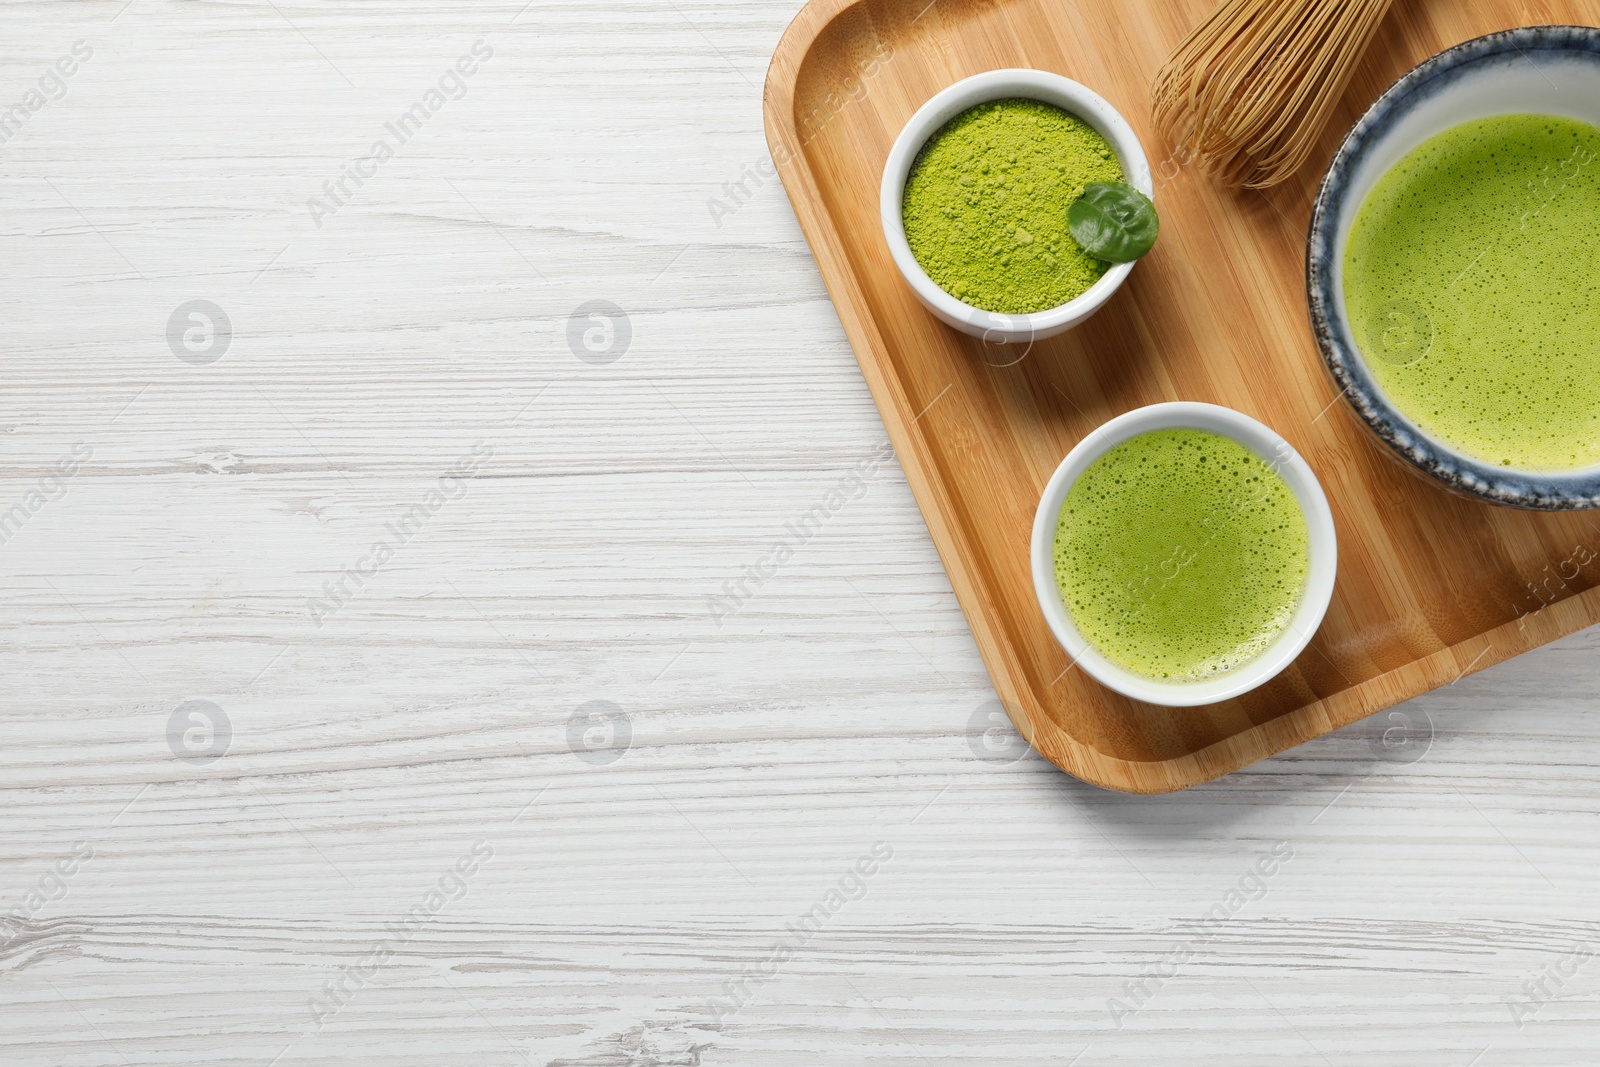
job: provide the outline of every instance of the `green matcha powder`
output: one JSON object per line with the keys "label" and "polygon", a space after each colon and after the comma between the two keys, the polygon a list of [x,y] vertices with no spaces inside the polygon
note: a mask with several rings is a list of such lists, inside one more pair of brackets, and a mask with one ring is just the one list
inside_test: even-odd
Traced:
{"label": "green matcha powder", "polygon": [[907,239],[915,257],[936,284],[969,305],[1003,314],[1031,313],[1060,306],[1088,290],[1110,266],[1086,253],[1068,229],[1068,209],[1091,181],[1123,182],[1124,173],[1108,141],[1085,122],[1056,107],[1033,100],[1009,99],[982,104],[958,115],[932,137],[913,164],[904,193],[903,216]]}

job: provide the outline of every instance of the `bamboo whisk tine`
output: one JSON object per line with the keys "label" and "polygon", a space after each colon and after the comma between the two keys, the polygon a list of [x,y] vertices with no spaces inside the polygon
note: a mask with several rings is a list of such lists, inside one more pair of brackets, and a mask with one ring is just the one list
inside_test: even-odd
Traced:
{"label": "bamboo whisk tine", "polygon": [[1186,38],[1155,77],[1152,87],[1153,118],[1169,144],[1193,150],[1203,169],[1229,185],[1263,189],[1287,179],[1307,158],[1392,0],[1223,0],[1222,4]]}

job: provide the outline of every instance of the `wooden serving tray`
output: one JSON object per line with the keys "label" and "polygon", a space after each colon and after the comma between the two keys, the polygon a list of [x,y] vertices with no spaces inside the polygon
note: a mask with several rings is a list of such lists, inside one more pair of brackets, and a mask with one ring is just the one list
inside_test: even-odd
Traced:
{"label": "wooden serving tray", "polygon": [[[1209,0],[814,0],[795,18],[776,51],[765,86],[765,123],[774,159],[1002,701],[1020,732],[1045,757],[1081,779],[1116,790],[1157,794],[1207,781],[1600,620],[1600,524],[1592,513],[1551,515],[1515,511],[1458,498],[1400,464],[1357,424],[1326,375],[1308,324],[1304,279],[1305,237],[1317,184],[1344,133],[1386,86],[1417,62],[1459,41],[1519,24],[1588,21],[1590,8],[1575,2],[1400,0],[1379,33],[1315,154],[1295,180],[1267,192],[1228,192],[1171,156],[1149,121],[1149,81],[1166,55],[1213,6]],[[1034,598],[1029,561],[1031,522],[1046,479],[1073,445],[1102,422],[1138,406],[1178,399],[1227,404],[1264,422],[1286,437],[1315,469],[1331,502],[1340,541],[1338,581],[1331,608],[1310,647],[1277,679],[1245,697],[1200,709],[1170,710],[1129,701],[1075,670],[1047,627]],[[945,327],[924,310],[893,266],[878,219],[879,180],[892,141],[911,114],[938,90],[968,75],[1000,67],[1035,67],[1078,79],[1105,97],[1132,122],[1156,171],[1162,240],[1110,303],[1082,328],[1034,346],[1021,361]]]}

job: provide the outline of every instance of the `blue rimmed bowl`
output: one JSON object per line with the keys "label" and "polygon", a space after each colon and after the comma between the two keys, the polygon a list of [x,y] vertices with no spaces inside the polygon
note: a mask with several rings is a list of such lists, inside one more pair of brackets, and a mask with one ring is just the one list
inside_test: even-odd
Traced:
{"label": "blue rimmed bowl", "polygon": [[1474,459],[1428,434],[1398,410],[1378,384],[1354,338],[1345,309],[1343,267],[1346,244],[1357,212],[1379,179],[1421,143],[1461,123],[1498,115],[1528,113],[1557,115],[1600,125],[1600,27],[1540,26],[1505,31],[1471,40],[1432,57],[1403,76],[1371,106],[1346,137],[1324,178],[1314,206],[1307,255],[1307,279],[1311,321],[1331,377],[1363,423],[1402,459],[1458,493],[1499,504],[1537,510],[1600,509],[1600,466],[1565,472],[1520,471]]}

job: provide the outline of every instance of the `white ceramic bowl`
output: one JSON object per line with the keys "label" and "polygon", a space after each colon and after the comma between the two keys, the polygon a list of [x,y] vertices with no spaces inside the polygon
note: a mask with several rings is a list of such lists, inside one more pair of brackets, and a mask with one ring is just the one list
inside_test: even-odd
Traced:
{"label": "white ceramic bowl", "polygon": [[[1104,685],[1134,699],[1154,704],[1177,707],[1206,705],[1236,697],[1267,682],[1290,664],[1309,643],[1330,604],[1337,567],[1337,542],[1331,511],[1318,481],[1308,465],[1286,440],[1258,421],[1231,409],[1203,403],[1175,402],[1146,406],[1110,420],[1083,439],[1066,457],[1047,484],[1034,523],[1031,547],[1032,572],[1036,595],[1051,630],[1075,663]],[[1076,479],[1096,460],[1114,446],[1150,431],[1179,428],[1204,430],[1233,439],[1263,458],[1291,488],[1307,521],[1309,533],[1308,575],[1299,605],[1288,628],[1260,657],[1220,676],[1198,682],[1164,683],[1126,670],[1100,653],[1080,633],[1063,601],[1054,574],[1053,544],[1061,510]]]}
{"label": "white ceramic bowl", "polygon": [[1108,102],[1082,84],[1056,74],[1032,69],[1001,69],[969,77],[937,93],[911,117],[893,145],[885,167],[880,190],[880,209],[885,236],[895,263],[921,302],[943,322],[970,335],[1003,343],[1026,343],[1056,335],[1079,325],[1105,304],[1134,268],[1132,263],[1113,265],[1089,290],[1063,305],[1040,312],[1012,315],[995,313],[966,304],[939,287],[919,265],[906,239],[903,221],[903,194],[913,161],[931,136],[957,115],[979,104],[1006,98],[1028,98],[1059,107],[1084,120],[1106,138],[1121,163],[1127,183],[1154,199],[1154,187],[1150,168],[1141,144],[1128,123]]}

